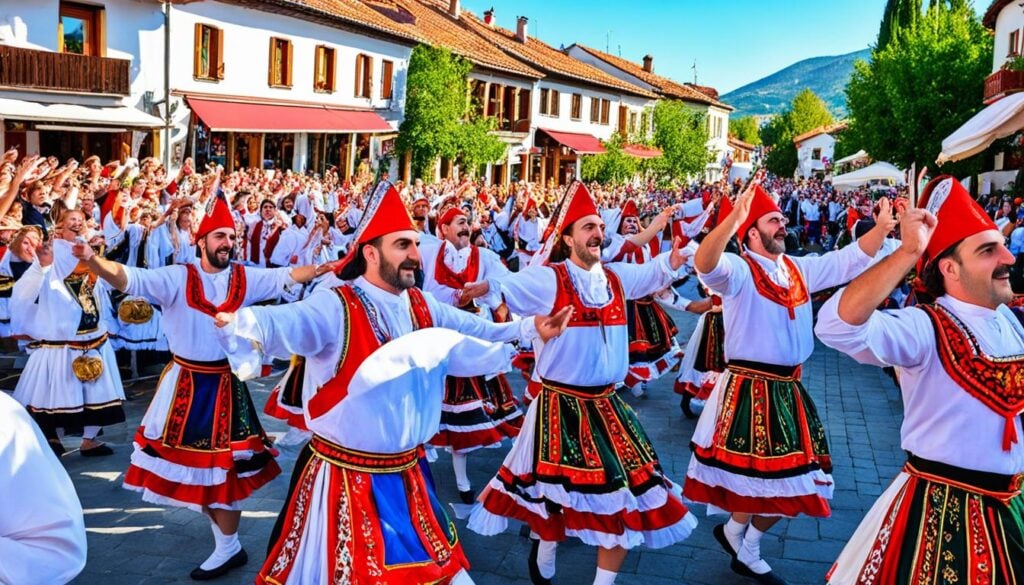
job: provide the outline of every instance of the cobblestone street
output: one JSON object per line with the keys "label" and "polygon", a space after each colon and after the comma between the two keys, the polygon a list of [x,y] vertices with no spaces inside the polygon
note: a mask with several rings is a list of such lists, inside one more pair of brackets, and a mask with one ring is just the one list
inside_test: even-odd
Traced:
{"label": "cobblestone street", "polygon": [[[763,540],[762,551],[777,573],[793,584],[818,584],[872,502],[903,464],[898,437],[901,406],[897,389],[879,370],[860,366],[820,344],[804,369],[804,382],[815,399],[830,436],[836,486],[832,517],[821,521],[804,518],[779,523]],[[129,424],[107,429],[104,437],[115,449],[117,455],[100,460],[82,458],[72,451],[62,459],[76,486],[84,509],[89,541],[88,565],[75,583],[114,585],[188,582],[188,572],[207,557],[213,545],[207,518],[191,511],[153,506],[120,487],[131,450],[130,437],[147,407],[155,380],[128,388],[136,397],[126,404]],[[729,571],[728,559],[712,538],[711,528],[721,519],[705,517],[703,506],[692,506],[701,523],[688,541],[660,551],[638,550],[630,553],[617,582],[623,585],[725,584],[750,582]],[[688,442],[696,423],[681,416],[669,375],[651,386],[648,399],[626,398],[638,412],[661,457],[664,468],[672,479],[682,481],[690,456]],[[467,531],[464,521],[457,521],[472,566],[471,575],[479,585],[527,585],[528,540],[519,534],[518,525],[501,536],[486,538]],[[297,447],[282,449],[280,460],[284,473],[245,503],[240,538],[250,557],[249,565],[217,583],[232,584],[252,583],[264,555],[268,537],[284,498]],[[595,549],[570,541],[559,548],[556,582],[564,585],[587,584],[594,578]],[[507,447],[471,454],[470,473],[475,489],[482,488],[500,464]],[[432,469],[442,501],[458,501],[449,455],[442,453]],[[249,386],[256,401],[261,408],[276,377]],[[674,313],[684,340],[695,324],[694,316]],[[267,429],[281,435],[286,429],[280,422],[266,419]],[[520,377],[513,376],[519,392],[523,389]]]}

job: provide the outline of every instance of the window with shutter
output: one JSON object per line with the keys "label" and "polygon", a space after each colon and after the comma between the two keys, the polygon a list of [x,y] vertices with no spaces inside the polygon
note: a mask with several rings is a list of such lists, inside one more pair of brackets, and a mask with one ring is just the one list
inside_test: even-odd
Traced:
{"label": "window with shutter", "polygon": [[314,91],[328,93],[335,91],[335,53],[335,49],[333,48],[321,45],[316,47],[315,51],[314,72]]}
{"label": "window with shutter", "polygon": [[547,115],[549,111],[548,109],[549,101],[549,96],[550,90],[546,88],[540,88],[540,96],[539,113],[543,115]]}
{"label": "window with shutter", "polygon": [[392,61],[388,60],[383,60],[382,62],[381,99],[393,99],[393,71],[394,65]]}
{"label": "window with shutter", "polygon": [[194,27],[194,63],[193,72],[194,78],[198,79],[215,81],[223,78],[223,30],[197,22]]}
{"label": "window with shutter", "polygon": [[601,102],[601,125],[610,125],[610,115],[611,105],[610,100],[602,99]]}
{"label": "window with shutter", "polygon": [[572,94],[571,109],[571,118],[574,120],[581,120],[582,116],[582,94]]}
{"label": "window with shutter", "polygon": [[551,104],[549,109],[550,115],[557,118],[560,114],[559,108],[560,106],[560,93],[556,90],[551,90]]}
{"label": "window with shutter", "polygon": [[590,100],[590,122],[596,124],[600,122],[600,99],[592,97]]}
{"label": "window with shutter", "polygon": [[291,44],[290,40],[275,37],[271,37],[270,42],[270,48],[268,74],[268,84],[274,87],[290,87],[292,82],[292,55]]}

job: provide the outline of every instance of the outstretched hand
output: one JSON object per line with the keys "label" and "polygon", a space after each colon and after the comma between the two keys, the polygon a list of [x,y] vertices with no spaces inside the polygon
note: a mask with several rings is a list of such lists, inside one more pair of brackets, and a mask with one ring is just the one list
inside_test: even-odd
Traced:
{"label": "outstretched hand", "polygon": [[928,244],[937,226],[937,218],[927,210],[920,208],[910,208],[900,218],[900,229],[902,244],[900,248],[918,258],[925,252]]}
{"label": "outstretched hand", "polygon": [[669,258],[670,267],[675,271],[680,269],[689,259],[692,255],[692,251],[685,247],[682,238],[677,237],[673,239],[671,254]]}
{"label": "outstretched hand", "polygon": [[547,316],[534,316],[535,325],[541,339],[545,342],[560,335],[566,328],[573,314],[573,306],[567,306],[562,309],[553,315]]}
{"label": "outstretched hand", "polygon": [[743,224],[750,214],[752,203],[756,190],[755,188],[761,183],[756,179],[751,181],[747,188],[735,200],[733,204],[733,209],[727,219],[730,225],[733,225],[735,230],[739,230],[739,226]]}
{"label": "outstretched hand", "polygon": [[222,328],[228,325],[234,321],[236,317],[236,314],[232,312],[218,312],[215,317],[215,324],[218,328]]}
{"label": "outstretched hand", "polygon": [[881,197],[877,203],[877,212],[875,215],[876,228],[880,230],[885,234],[889,234],[896,227],[898,220],[896,216],[893,212],[893,207],[888,197]]}

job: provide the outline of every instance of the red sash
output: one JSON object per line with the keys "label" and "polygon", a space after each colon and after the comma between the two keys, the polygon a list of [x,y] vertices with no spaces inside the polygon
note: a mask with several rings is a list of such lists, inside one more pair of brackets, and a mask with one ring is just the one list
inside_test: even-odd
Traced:
{"label": "red sash", "polygon": [[575,308],[568,327],[583,327],[627,325],[624,292],[620,281],[615,273],[603,267],[611,290],[611,300],[602,307],[588,307],[583,304],[581,299],[573,284],[564,262],[550,265],[556,276],[556,294],[552,314],[556,313],[563,308],[570,305]]}
{"label": "red sash", "polygon": [[[624,262],[636,264],[643,264],[645,259],[642,246],[638,246],[630,240],[626,239],[623,244],[618,253],[610,262]],[[650,251],[651,259],[658,255],[658,246],[657,237],[648,242],[647,246]]]}
{"label": "red sash", "polygon": [[945,308],[937,304],[931,305],[917,305],[930,317],[935,331],[937,352],[945,372],[966,392],[1006,420],[1002,446],[1004,451],[1009,451],[1012,443],[1018,442],[1014,420],[1024,409],[1024,355],[1001,358],[993,358],[984,354],[977,341],[964,324]]}
{"label": "red sash", "polygon": [[[353,285],[347,284],[334,289],[340,300],[345,306],[344,330],[341,335],[344,345],[333,377],[319,388],[316,393],[308,402],[307,407],[311,419],[322,416],[347,396],[349,383],[360,365],[375,351],[390,340],[384,332],[379,330],[368,314],[374,309],[367,304]],[[421,291],[411,287],[408,291],[413,329],[416,330],[433,326],[429,308]]]}
{"label": "red sash", "polygon": [[790,275],[791,283],[789,287],[785,288],[772,281],[765,270],[758,262],[744,253],[742,257],[750,268],[756,289],[761,296],[787,309],[790,320],[795,319],[795,308],[809,301],[809,295],[802,274],[790,258],[781,256]]}
{"label": "red sash", "polygon": [[[262,219],[254,224],[249,239],[249,260],[254,264],[259,264],[260,248],[260,243],[264,222]],[[274,229],[267,239],[263,252],[264,262],[263,266],[266,266],[278,242],[282,230],[279,227]]]}
{"label": "red sash", "polygon": [[219,305],[214,305],[206,298],[203,283],[199,273],[199,269],[193,264],[186,265],[187,274],[186,287],[186,301],[189,307],[214,318],[218,312],[234,313],[241,308],[244,301],[246,289],[246,275],[244,267],[234,262],[231,266],[228,288],[225,300]]}
{"label": "red sash", "polygon": [[478,246],[471,245],[471,251],[465,268],[462,272],[456,273],[444,262],[444,251],[446,246],[442,244],[439,250],[435,263],[435,269],[434,273],[436,282],[452,289],[461,290],[467,283],[476,281],[479,275],[479,261],[480,255]]}

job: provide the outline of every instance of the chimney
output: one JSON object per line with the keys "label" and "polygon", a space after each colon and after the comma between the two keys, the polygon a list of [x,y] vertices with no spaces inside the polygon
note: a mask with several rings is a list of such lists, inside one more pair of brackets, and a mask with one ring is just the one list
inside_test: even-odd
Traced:
{"label": "chimney", "polygon": [[653,55],[648,54],[643,57],[643,70],[649,73],[653,73]]}
{"label": "chimney", "polygon": [[492,7],[488,10],[484,11],[483,15],[484,19],[483,18],[484,23],[490,27],[494,27],[494,8]]}
{"label": "chimney", "polygon": [[526,43],[528,39],[528,18],[524,16],[518,16],[517,19],[517,28],[516,37],[518,41],[522,43]]}
{"label": "chimney", "polygon": [[461,11],[460,0],[450,0],[449,9],[450,15],[455,19],[459,19]]}

